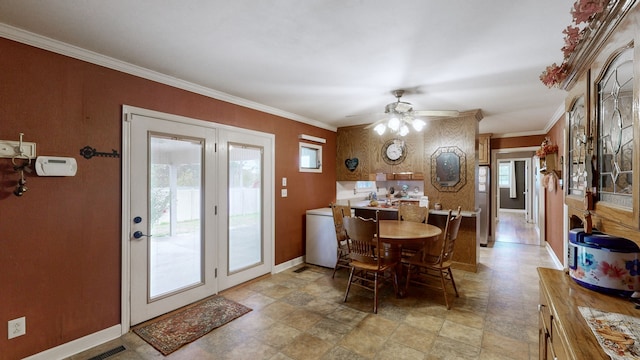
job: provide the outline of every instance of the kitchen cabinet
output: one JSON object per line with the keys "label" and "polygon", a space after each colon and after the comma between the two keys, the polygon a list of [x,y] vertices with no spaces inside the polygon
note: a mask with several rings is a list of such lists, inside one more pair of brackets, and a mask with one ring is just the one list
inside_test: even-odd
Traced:
{"label": "kitchen cabinet", "polygon": [[[348,181],[369,180],[369,174],[372,173],[370,157],[370,129],[364,129],[364,126],[352,126],[338,129],[337,133],[336,168],[336,175],[337,181]],[[351,163],[351,167],[346,166]]]}
{"label": "kitchen cabinet", "polygon": [[596,359],[611,359],[601,347],[592,331],[578,309],[579,306],[585,306],[607,312],[617,313],[630,316],[637,316],[638,312],[632,303],[619,297],[599,293],[585,288],[579,285],[564,271],[545,268],[538,268],[540,285],[539,322],[539,359],[567,359],[571,360]]}
{"label": "kitchen cabinet", "polygon": [[478,164],[481,165],[490,165],[490,144],[491,134],[478,134]]}
{"label": "kitchen cabinet", "polygon": [[[567,344],[564,338],[558,330],[556,314],[550,305],[549,294],[545,291],[540,291],[540,302],[538,307],[539,315],[539,358],[542,360],[560,360],[569,359],[566,353]],[[542,290],[543,286],[541,283],[540,287]]]}
{"label": "kitchen cabinet", "polygon": [[403,180],[424,180],[424,173],[402,172],[404,173],[389,173],[369,174],[369,181],[380,181]]}

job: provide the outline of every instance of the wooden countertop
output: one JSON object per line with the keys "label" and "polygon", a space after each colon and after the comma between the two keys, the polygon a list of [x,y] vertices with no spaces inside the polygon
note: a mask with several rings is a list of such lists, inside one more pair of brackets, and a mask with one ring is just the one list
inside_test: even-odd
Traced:
{"label": "wooden countertop", "polygon": [[578,306],[584,306],[608,312],[618,313],[636,317],[640,317],[640,309],[636,309],[633,303],[625,299],[592,291],[578,285],[565,271],[545,268],[538,268],[538,273],[541,281],[541,285],[549,296],[549,306],[556,315],[555,321],[560,336],[566,335],[565,342],[569,345],[567,351],[570,356],[575,359],[611,359],[602,349],[593,333],[579,311]]}

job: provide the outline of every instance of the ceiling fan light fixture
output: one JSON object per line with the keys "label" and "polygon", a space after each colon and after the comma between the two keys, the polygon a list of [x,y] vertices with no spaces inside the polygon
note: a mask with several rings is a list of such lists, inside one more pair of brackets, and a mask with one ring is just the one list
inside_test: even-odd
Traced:
{"label": "ceiling fan light fixture", "polygon": [[426,125],[426,124],[423,120],[419,119],[414,119],[412,123],[413,128],[417,131],[422,131]]}
{"label": "ceiling fan light fixture", "polygon": [[386,130],[386,126],[385,125],[381,123],[382,124],[378,124],[374,129],[374,130],[378,135],[382,135],[384,134]]}
{"label": "ceiling fan light fixture", "polygon": [[392,91],[392,94],[396,97],[396,101],[385,106],[385,117],[366,127],[367,129],[374,128],[374,131],[380,135],[384,134],[388,128],[390,133],[400,136],[405,136],[413,129],[418,132],[424,130],[427,125],[426,121],[416,118],[424,116],[433,117],[455,117],[459,116],[459,112],[454,110],[414,110],[412,104],[400,100],[405,91],[401,89]]}
{"label": "ceiling fan light fixture", "polygon": [[404,102],[400,102],[398,101],[395,106],[395,111],[402,113],[408,112],[412,110],[412,105],[408,103]]}

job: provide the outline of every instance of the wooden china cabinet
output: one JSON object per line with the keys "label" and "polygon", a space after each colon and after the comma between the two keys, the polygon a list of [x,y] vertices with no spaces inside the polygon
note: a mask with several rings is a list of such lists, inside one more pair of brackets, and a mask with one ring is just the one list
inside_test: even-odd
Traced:
{"label": "wooden china cabinet", "polygon": [[[568,60],[568,77],[560,86],[567,91],[566,103],[565,144],[563,167],[565,204],[568,208],[568,229],[584,227],[589,217],[594,228],[609,234],[630,239],[640,245],[640,118],[640,11],[636,0],[610,0],[603,13],[596,15],[584,31],[583,38]],[[634,314],[633,304],[621,298],[600,294],[577,285],[564,271],[540,268],[540,359],[583,359],[586,353],[593,359],[607,358],[585,321],[579,315],[578,306],[588,306],[613,312]]]}
{"label": "wooden china cabinet", "polygon": [[570,228],[580,227],[587,211],[593,219],[593,226],[602,231],[630,239],[640,244],[640,190],[639,172],[633,169],[640,169],[639,145],[638,100],[640,93],[639,49],[633,43],[640,43],[640,16],[635,1],[612,1],[610,7],[615,10],[595,22],[601,25],[587,37],[591,42],[585,43],[571,60],[570,65],[573,70],[565,84],[568,94],[566,101],[565,177],[565,203],[569,206]]}

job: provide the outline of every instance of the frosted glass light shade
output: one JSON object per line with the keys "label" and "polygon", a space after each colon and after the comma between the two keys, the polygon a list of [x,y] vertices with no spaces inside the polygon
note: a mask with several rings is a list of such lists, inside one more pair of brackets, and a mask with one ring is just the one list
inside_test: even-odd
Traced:
{"label": "frosted glass light shade", "polygon": [[416,131],[420,131],[425,127],[426,123],[422,120],[418,119],[414,119],[413,122],[413,127]]}

